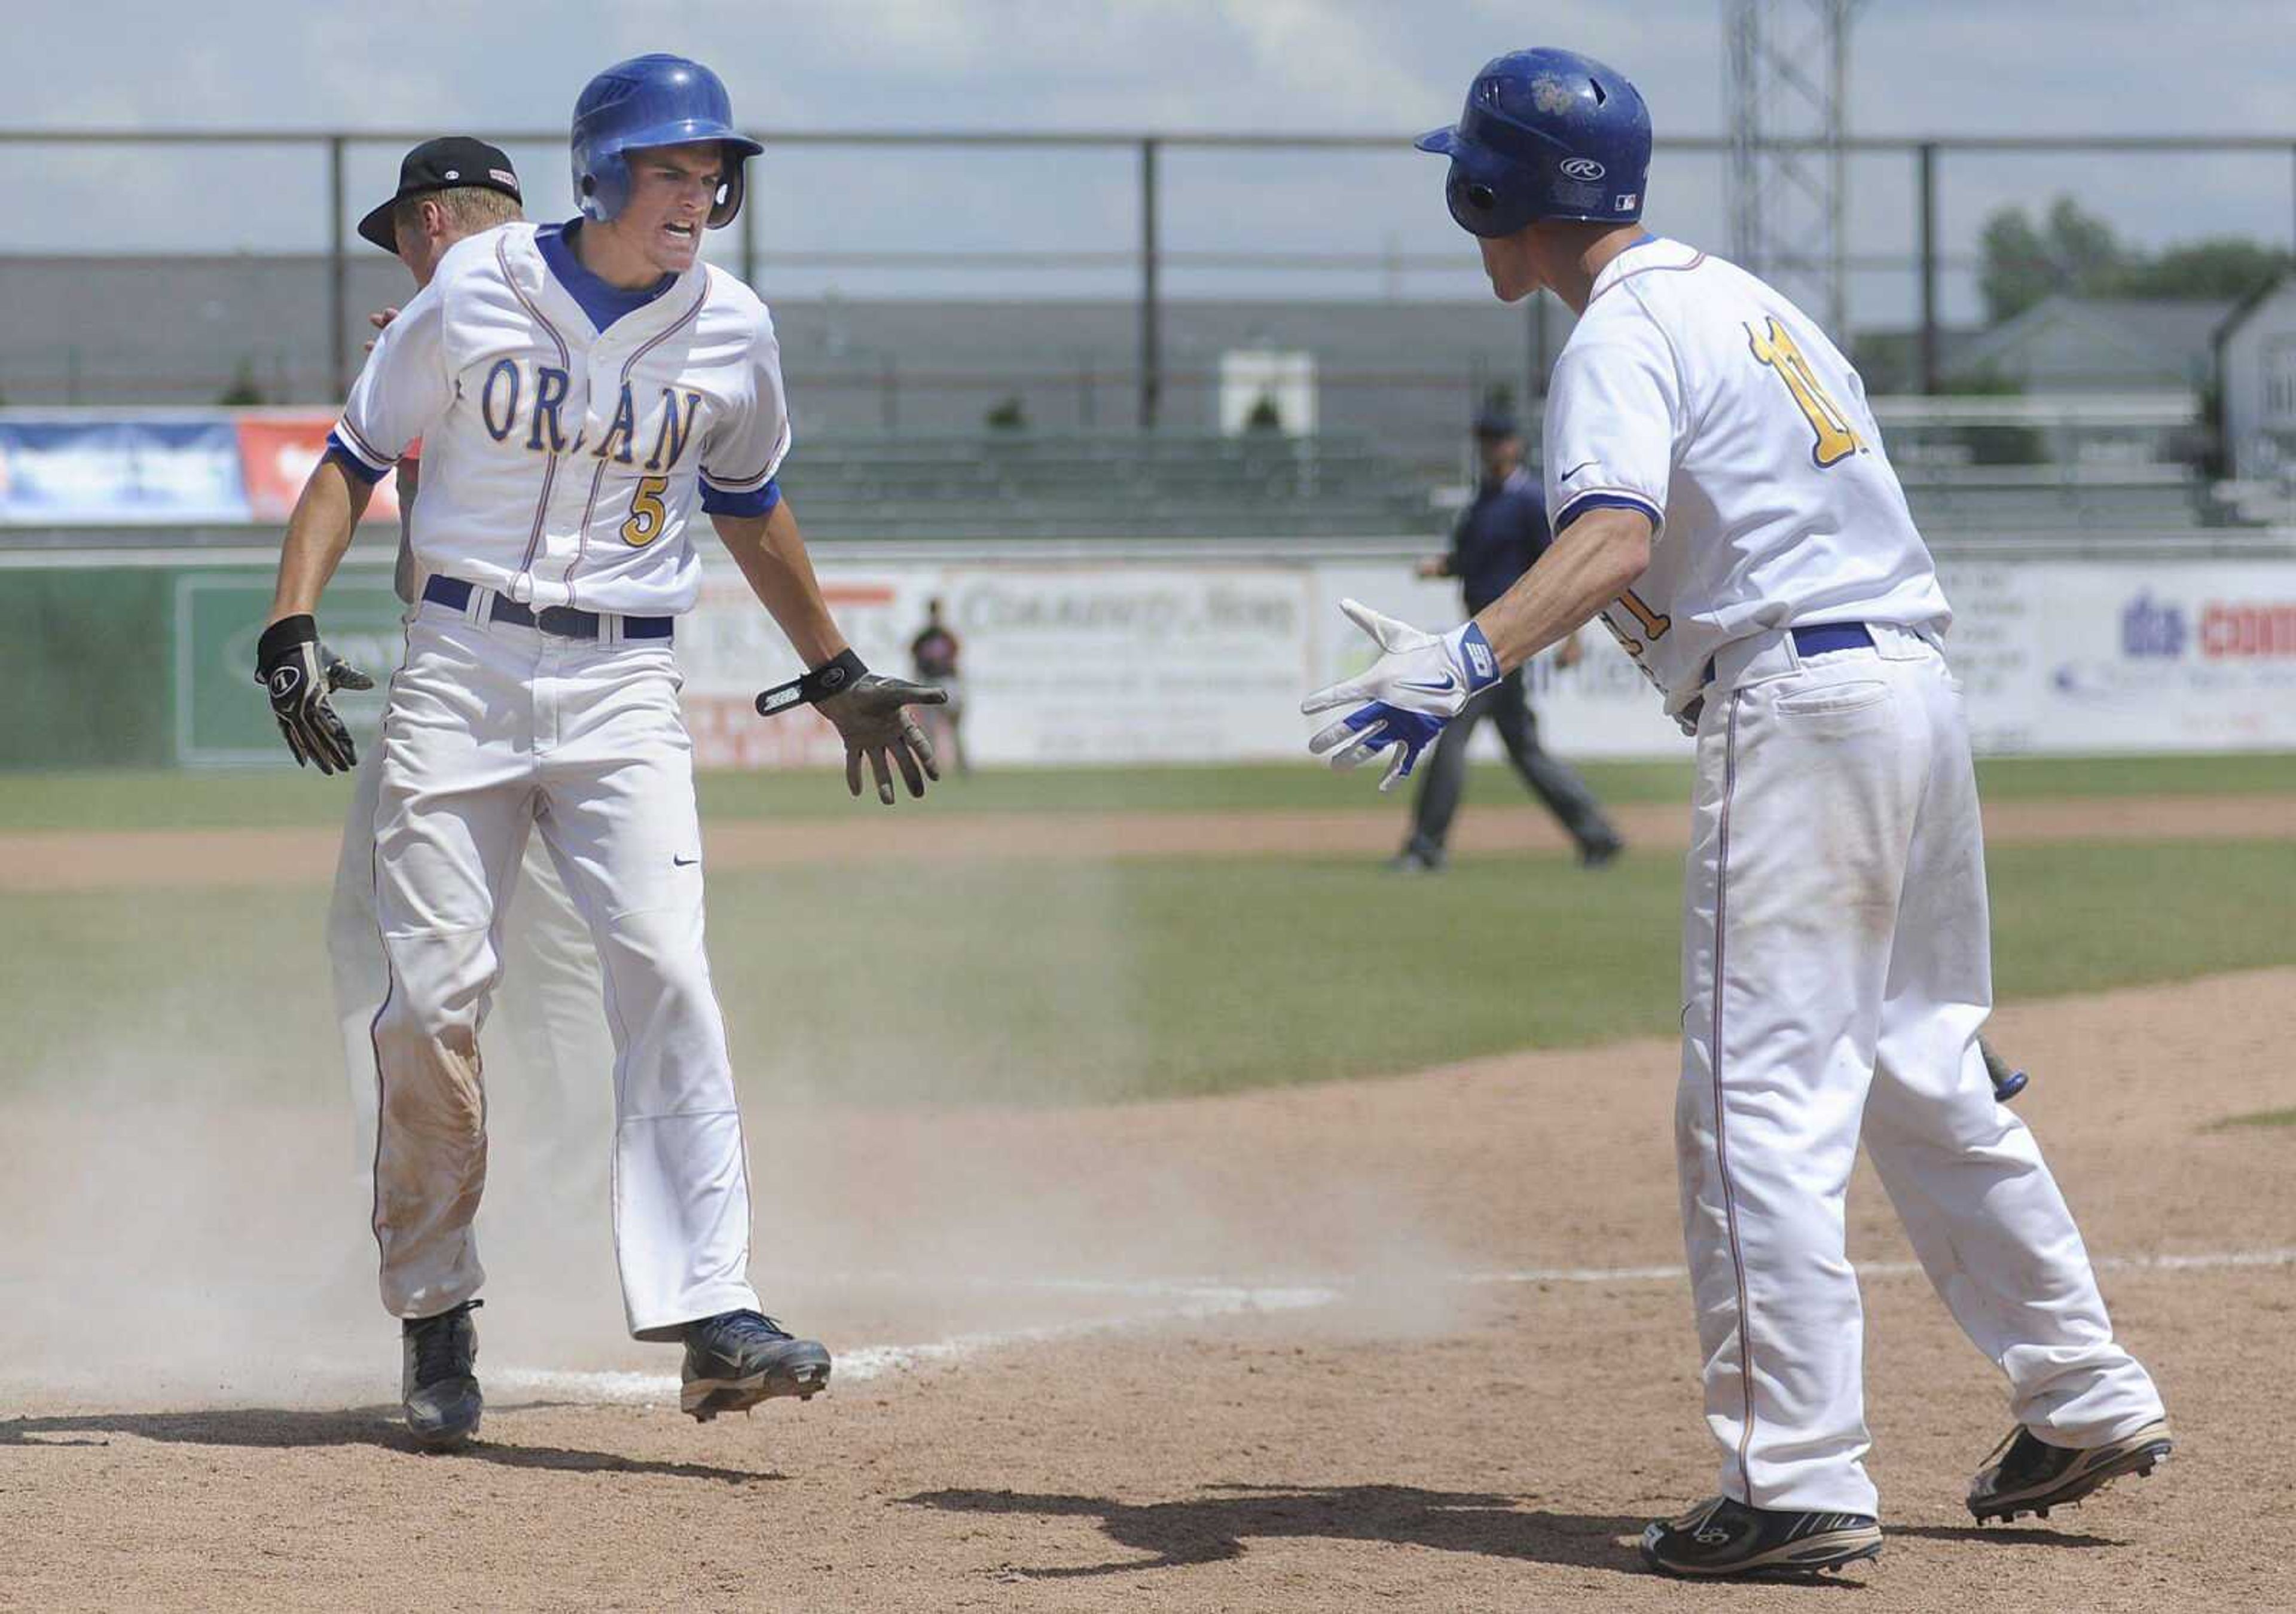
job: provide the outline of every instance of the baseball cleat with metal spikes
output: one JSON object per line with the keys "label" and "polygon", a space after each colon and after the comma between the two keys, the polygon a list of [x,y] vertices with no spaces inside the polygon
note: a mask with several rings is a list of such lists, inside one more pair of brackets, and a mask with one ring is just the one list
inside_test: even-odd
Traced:
{"label": "baseball cleat with metal spikes", "polygon": [[1880,1556],[1883,1539],[1876,1519],[1870,1515],[1823,1512],[1757,1509],[1727,1497],[1717,1495],[1675,1520],[1653,1521],[1643,1532],[1639,1552],[1646,1566],[1660,1573],[1688,1578],[1807,1577]]}
{"label": "baseball cleat with metal spikes", "polygon": [[402,1399],[406,1426],[418,1445],[429,1451],[450,1451],[463,1446],[479,1431],[484,1402],[475,1373],[477,1334],[471,1313],[483,1303],[473,1299],[433,1317],[402,1322],[403,1356]]}
{"label": "baseball cleat with metal spikes", "polygon": [[2048,1445],[2021,1426],[1998,1445],[1972,1482],[1966,1503],[1977,1522],[2012,1521],[2027,1512],[2046,1519],[2052,1508],[2081,1500],[2113,1479],[2128,1473],[2145,1476],[2172,1451],[2173,1444],[2166,1421],[2155,1421],[2120,1438],[2098,1446],[2079,1449]]}
{"label": "baseball cleat with metal spikes", "polygon": [[686,1346],[680,1408],[699,1421],[709,1421],[722,1412],[746,1411],[767,1398],[791,1396],[807,1401],[827,1386],[831,1372],[831,1356],[820,1342],[793,1338],[778,1322],[752,1310],[723,1313],[686,1325]]}

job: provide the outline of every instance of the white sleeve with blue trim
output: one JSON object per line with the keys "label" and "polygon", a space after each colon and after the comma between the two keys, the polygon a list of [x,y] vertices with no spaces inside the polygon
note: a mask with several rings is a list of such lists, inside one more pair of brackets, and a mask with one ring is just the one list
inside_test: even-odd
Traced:
{"label": "white sleeve with blue trim", "polygon": [[719,420],[704,443],[701,465],[701,498],[703,510],[711,514],[753,516],[768,512],[780,499],[775,478],[791,446],[791,434],[779,361],[778,342],[768,315],[760,308],[758,331],[750,351],[749,396],[744,408]]}
{"label": "white sleeve with blue trim", "polygon": [[1545,485],[1553,530],[1558,535],[1587,511],[1607,506],[1641,510],[1650,517],[1655,531],[1663,528],[1675,450],[1685,430],[1682,382],[1670,346],[1659,327],[1623,288],[1610,294],[1620,305],[1595,309],[1574,334],[1554,370],[1544,422]]}
{"label": "white sleeve with blue trim", "polygon": [[355,382],[330,439],[330,448],[369,482],[376,481],[400,458],[406,447],[443,419],[453,400],[453,383],[447,361],[444,338],[445,313],[438,281],[418,292],[384,330]]}

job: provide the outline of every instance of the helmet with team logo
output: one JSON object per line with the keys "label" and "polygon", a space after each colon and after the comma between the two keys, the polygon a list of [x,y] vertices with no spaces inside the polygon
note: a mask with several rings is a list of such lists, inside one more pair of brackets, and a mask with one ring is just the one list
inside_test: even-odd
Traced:
{"label": "helmet with team logo", "polygon": [[583,215],[603,224],[616,217],[627,203],[631,182],[626,153],[636,149],[715,143],[724,152],[725,176],[709,217],[709,228],[723,227],[737,216],[744,194],[743,163],[763,148],[733,128],[730,99],[723,82],[708,67],[681,57],[656,53],[619,62],[593,78],[577,101],[571,128],[572,174],[577,201]]}
{"label": "helmet with team logo", "polygon": [[1457,126],[1431,131],[1415,143],[1419,149],[1451,158],[1445,194],[1453,217],[1463,228],[1480,237],[1504,237],[1544,218],[1627,224],[1640,218],[1652,138],[1648,111],[1640,93],[1620,73],[1591,58],[1560,49],[1539,48],[1507,53],[1487,63],[1472,81]]}

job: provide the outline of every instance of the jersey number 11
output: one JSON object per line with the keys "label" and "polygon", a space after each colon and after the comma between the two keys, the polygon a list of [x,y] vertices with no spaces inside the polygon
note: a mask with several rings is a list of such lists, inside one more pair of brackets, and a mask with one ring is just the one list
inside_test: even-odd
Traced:
{"label": "jersey number 11", "polygon": [[1764,332],[1748,326],[1751,348],[1754,357],[1777,375],[1816,433],[1811,456],[1818,468],[1831,467],[1866,447],[1841,408],[1823,387],[1792,335],[1773,316],[1766,318]]}

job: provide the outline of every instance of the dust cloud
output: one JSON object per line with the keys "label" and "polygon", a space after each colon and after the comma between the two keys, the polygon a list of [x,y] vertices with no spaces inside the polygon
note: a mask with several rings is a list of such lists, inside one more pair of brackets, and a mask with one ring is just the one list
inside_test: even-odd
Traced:
{"label": "dust cloud", "polygon": [[[1206,1290],[1279,1290],[1335,1326],[1418,1335],[1447,1327],[1456,1294],[1437,1275],[1458,1264],[1425,1227],[1406,1173],[1382,1172],[1376,1147],[1334,1167],[1327,1143],[1294,1137],[1282,1094],[1111,1102],[1108,1072],[1084,1056],[1070,1072],[1030,1072],[1031,1102],[992,1102],[947,1073],[997,1062],[979,1011],[982,973],[1003,966],[993,937],[940,972],[914,967],[883,997],[790,1005],[787,1036],[755,1023],[735,1038],[755,1206],[751,1272],[767,1309],[840,1352],[1093,1327],[1153,1326],[1202,1315]],[[91,983],[78,1034],[37,1070],[12,1072],[0,1103],[10,1167],[0,1178],[0,1392],[19,1407],[392,1406],[398,1397],[398,1327],[381,1309],[350,1061],[356,1046],[327,1012],[324,889],[308,889],[309,946],[283,948],[276,933],[217,936],[234,963],[209,972],[198,1023],[239,1030],[193,1040],[132,982]],[[604,1034],[561,993],[520,989],[517,950],[485,1031],[491,1160],[479,1243],[487,1267],[480,1369],[677,1371],[677,1350],[627,1339],[612,1259],[608,1173],[612,1106]],[[1130,953],[1112,880],[1083,869],[1061,888],[1095,922],[1069,925],[1059,998],[1025,1009],[1093,1032],[1097,1058],[1138,1030]],[[712,967],[721,997],[748,991],[759,971],[727,954],[720,913],[742,893],[711,881]],[[964,870],[914,870],[916,900]],[[1078,935],[1095,938],[1096,956],[1076,956]]]}

